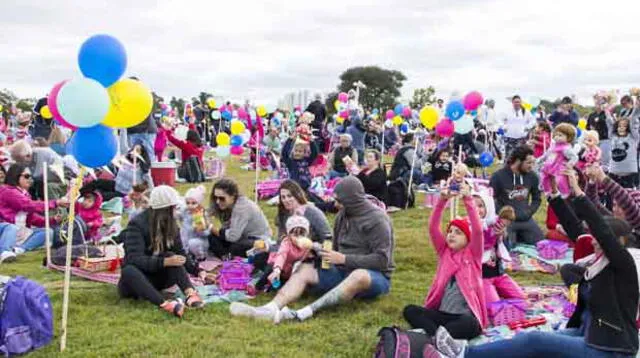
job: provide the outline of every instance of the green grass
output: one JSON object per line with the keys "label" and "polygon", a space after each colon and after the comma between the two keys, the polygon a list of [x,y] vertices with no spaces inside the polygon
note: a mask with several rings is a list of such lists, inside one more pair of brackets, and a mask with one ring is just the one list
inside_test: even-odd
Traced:
{"label": "green grass", "polygon": [[[265,322],[234,318],[228,314],[228,304],[212,304],[199,311],[187,311],[183,320],[171,317],[145,302],[119,299],[115,286],[72,278],[71,287],[67,349],[64,356],[94,357],[290,357],[301,355],[311,357],[370,357],[377,340],[376,333],[381,326],[395,325],[406,326],[400,313],[406,304],[421,304],[436,270],[436,257],[427,236],[427,224],[430,213],[428,209],[416,208],[392,215],[396,238],[395,258],[397,269],[393,275],[391,294],[371,302],[356,301],[322,313],[316,317],[303,323],[287,322],[278,326]],[[50,345],[29,355],[33,357],[63,357],[59,350],[63,274],[41,268],[43,251],[26,254],[15,263],[0,266],[0,274],[25,276],[43,284],[48,290],[54,307],[55,339]],[[241,171],[239,161],[235,157],[228,162],[227,175],[236,179],[244,192],[253,198],[254,173]],[[520,284],[559,283],[559,278],[548,275],[522,273],[513,275]],[[263,202],[262,207],[271,223],[275,215],[275,208],[266,206]],[[251,304],[262,304],[269,301],[271,295],[262,295]],[[541,209],[535,218],[543,223],[545,210]],[[312,297],[306,297],[294,307],[300,307],[310,301]],[[178,189],[183,193],[189,186],[183,185]],[[211,183],[207,183],[207,189],[211,190]]]}

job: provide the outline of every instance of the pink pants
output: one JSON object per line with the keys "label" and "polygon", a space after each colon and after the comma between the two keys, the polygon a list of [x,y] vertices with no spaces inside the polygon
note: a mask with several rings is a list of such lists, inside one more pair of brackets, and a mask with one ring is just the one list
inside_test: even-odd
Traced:
{"label": "pink pants", "polygon": [[523,291],[520,287],[511,277],[506,274],[503,274],[499,276],[491,278],[484,278],[483,282],[486,304],[492,303],[504,299],[525,299],[525,295]]}

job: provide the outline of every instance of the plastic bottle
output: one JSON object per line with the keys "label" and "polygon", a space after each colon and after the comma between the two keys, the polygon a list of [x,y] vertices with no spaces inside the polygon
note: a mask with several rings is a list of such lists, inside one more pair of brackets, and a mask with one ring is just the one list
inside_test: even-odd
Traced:
{"label": "plastic bottle", "polygon": [[[333,248],[332,241],[330,240],[325,240],[323,243],[323,250],[328,251],[332,250]],[[321,268],[324,269],[329,269],[331,264],[328,259],[324,258],[323,257]]]}

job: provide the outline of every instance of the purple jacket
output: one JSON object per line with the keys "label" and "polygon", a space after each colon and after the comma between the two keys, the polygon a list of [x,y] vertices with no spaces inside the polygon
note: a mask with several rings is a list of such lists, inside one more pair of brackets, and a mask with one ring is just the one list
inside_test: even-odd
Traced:
{"label": "purple jacket", "polygon": [[[0,213],[0,222],[15,223],[16,215],[20,212],[27,212],[27,226],[40,227],[45,227],[45,219],[43,215],[45,208],[45,202],[32,200],[30,194],[21,188],[3,184],[0,188]],[[56,205],[55,200],[49,200],[49,209],[54,209]],[[55,224],[55,220],[51,216],[50,221],[51,226]]]}

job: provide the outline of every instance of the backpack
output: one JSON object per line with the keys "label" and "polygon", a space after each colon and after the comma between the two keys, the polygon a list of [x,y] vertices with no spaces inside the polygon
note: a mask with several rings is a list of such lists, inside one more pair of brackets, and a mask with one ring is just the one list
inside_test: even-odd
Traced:
{"label": "backpack", "polygon": [[[86,224],[81,217],[77,216],[74,219],[72,245],[81,245],[85,243],[85,233],[87,232],[88,228]],[[66,219],[62,224],[54,229],[54,233],[52,246],[53,250],[66,245],[67,241],[67,236],[69,223]]]}
{"label": "backpack", "polygon": [[412,188],[410,191],[408,196],[407,184],[403,178],[398,178],[391,181],[388,186],[388,194],[389,200],[388,207],[395,207],[403,209],[407,206],[407,200],[408,202],[408,207],[415,207],[415,194]]}
{"label": "backpack", "polygon": [[430,337],[423,333],[407,331],[394,326],[392,327],[383,327],[378,333],[380,339],[376,347],[374,358],[426,358],[437,357],[432,349],[428,349],[430,341]]}
{"label": "backpack", "polygon": [[402,176],[407,171],[411,170],[411,163],[408,162],[404,156],[404,155],[408,150],[415,149],[411,146],[405,146],[398,151],[395,156],[389,175],[389,180],[394,180]]}
{"label": "backpack", "polygon": [[178,176],[184,179],[190,183],[199,183],[205,181],[205,175],[199,160],[197,156],[192,156],[183,163],[178,170]]}
{"label": "backpack", "polygon": [[42,286],[23,277],[19,276],[8,281],[4,294],[0,302],[0,354],[7,356],[20,355],[41,347],[49,343],[53,337],[52,307],[46,291]]}

